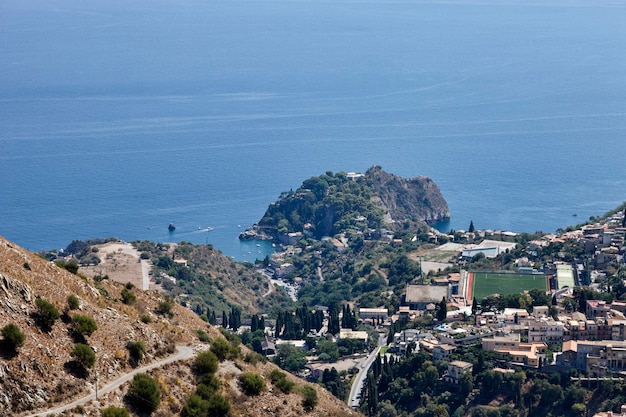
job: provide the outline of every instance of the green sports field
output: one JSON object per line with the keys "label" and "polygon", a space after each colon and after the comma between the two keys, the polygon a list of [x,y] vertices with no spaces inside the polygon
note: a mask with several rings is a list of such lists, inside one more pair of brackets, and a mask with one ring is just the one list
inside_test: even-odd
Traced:
{"label": "green sports field", "polygon": [[489,295],[496,294],[504,295],[521,293],[527,290],[536,289],[547,291],[547,280],[545,275],[541,274],[534,275],[528,274],[501,274],[495,273],[473,272],[472,287],[472,296],[481,299]]}

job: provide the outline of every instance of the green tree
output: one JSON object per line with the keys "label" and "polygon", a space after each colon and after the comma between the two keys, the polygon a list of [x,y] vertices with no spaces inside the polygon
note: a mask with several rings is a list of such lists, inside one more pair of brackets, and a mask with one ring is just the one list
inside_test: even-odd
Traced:
{"label": "green tree", "polygon": [[17,325],[10,323],[3,327],[1,332],[4,342],[9,349],[16,351],[20,347],[22,347],[25,341],[25,335],[21,331]]}
{"label": "green tree", "polygon": [[160,403],[161,397],[161,389],[157,381],[145,373],[141,373],[134,376],[127,395],[130,403],[140,412],[151,413],[157,409]]}
{"label": "green tree", "polygon": [[467,397],[469,394],[473,389],[473,378],[471,372],[465,372],[461,375],[459,383],[459,388],[462,396]]}
{"label": "green tree", "polygon": [[93,367],[96,361],[96,355],[93,349],[89,345],[81,343],[76,343],[74,348],[70,354],[76,361],[86,369]]}
{"label": "green tree", "polygon": [[473,233],[475,232],[475,228],[473,222],[473,220],[471,220],[468,231],[469,233]]}
{"label": "green tree", "polygon": [[339,358],[339,350],[337,344],[330,340],[320,340],[317,345],[317,350],[320,360],[323,360],[331,362],[336,362]]}
{"label": "green tree", "polygon": [[127,409],[125,408],[119,407],[115,407],[111,406],[101,410],[101,417],[130,417],[130,415]]}
{"label": "green tree", "polygon": [[44,330],[50,332],[55,321],[60,318],[60,313],[55,305],[42,298],[37,298],[35,302],[37,309],[35,313],[35,320],[40,327]]}
{"label": "green tree", "polygon": [[263,379],[261,375],[249,372],[244,372],[239,375],[239,382],[242,389],[245,394],[249,396],[253,396],[258,395],[265,390],[265,384]]}
{"label": "green tree", "polygon": [[292,345],[288,344],[281,344],[278,348],[274,361],[277,365],[286,370],[292,372],[296,372],[302,369],[306,366],[307,361],[305,353],[299,350]]}

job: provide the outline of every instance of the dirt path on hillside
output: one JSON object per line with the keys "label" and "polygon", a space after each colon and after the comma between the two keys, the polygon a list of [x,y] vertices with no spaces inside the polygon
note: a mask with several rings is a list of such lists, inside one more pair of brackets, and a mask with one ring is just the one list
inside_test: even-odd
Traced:
{"label": "dirt path on hillside", "polygon": [[[194,356],[194,351],[192,347],[179,345],[176,354],[151,364],[136,369],[110,382],[98,389],[98,396],[104,395],[112,391],[133,378],[136,374],[146,372],[152,369],[180,360],[185,360]],[[47,416],[61,413],[87,403],[96,399],[96,391],[89,394],[70,403],[46,410],[27,415],[25,417]]]}

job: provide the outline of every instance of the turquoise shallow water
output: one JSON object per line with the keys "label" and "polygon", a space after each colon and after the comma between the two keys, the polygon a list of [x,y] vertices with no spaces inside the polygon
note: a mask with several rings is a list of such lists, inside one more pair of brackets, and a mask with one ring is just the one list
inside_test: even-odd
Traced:
{"label": "turquoise shallow water", "polygon": [[[272,247],[238,242],[237,233],[260,218],[269,203],[310,176],[329,171],[363,171],[375,164],[401,176],[428,175],[436,181],[450,205],[452,220],[445,228],[467,228],[471,219],[478,228],[552,231],[611,209],[626,199],[625,129],[626,121],[626,7],[624,2],[550,2],[538,4],[512,1],[477,2],[361,1],[188,1],[82,2],[69,0],[24,2],[7,0],[0,9],[0,234],[32,250],[63,247],[73,239],[112,236],[123,238],[210,243],[240,261],[261,257]],[[170,222],[178,227],[172,235],[166,228]]]}

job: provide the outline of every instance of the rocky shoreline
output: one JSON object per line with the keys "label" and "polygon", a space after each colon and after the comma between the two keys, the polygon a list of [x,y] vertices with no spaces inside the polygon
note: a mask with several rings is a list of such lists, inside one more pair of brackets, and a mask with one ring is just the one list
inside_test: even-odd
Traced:
{"label": "rocky shoreline", "polygon": [[251,227],[247,229],[239,234],[239,240],[249,241],[254,240],[260,240],[273,241],[274,237],[266,233],[256,224]]}

